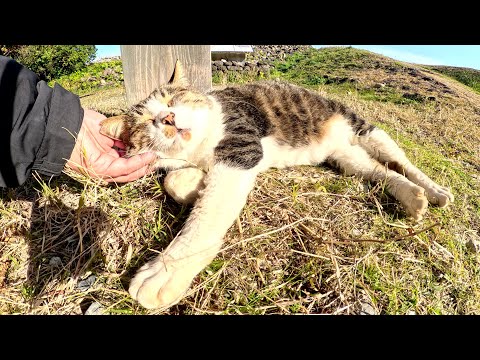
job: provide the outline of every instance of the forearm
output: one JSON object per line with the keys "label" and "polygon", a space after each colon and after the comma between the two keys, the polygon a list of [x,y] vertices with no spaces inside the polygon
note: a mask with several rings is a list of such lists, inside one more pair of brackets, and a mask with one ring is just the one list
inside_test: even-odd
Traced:
{"label": "forearm", "polygon": [[32,72],[9,58],[0,56],[0,149],[1,153],[0,162],[0,187],[13,187],[23,184],[33,170],[48,175],[59,175],[71,154],[75,144],[75,136],[78,132],[82,123],[83,113],[78,96],[71,93],[56,84],[52,89]]}

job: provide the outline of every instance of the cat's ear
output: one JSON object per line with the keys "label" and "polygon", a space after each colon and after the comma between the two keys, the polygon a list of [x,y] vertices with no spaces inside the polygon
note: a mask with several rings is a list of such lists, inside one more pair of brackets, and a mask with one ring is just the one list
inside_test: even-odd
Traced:
{"label": "cat's ear", "polygon": [[125,122],[127,118],[127,115],[120,115],[107,118],[101,121],[100,126],[101,126],[99,132],[104,135],[113,139],[120,140],[125,142],[125,138],[126,134],[124,130],[125,130]]}
{"label": "cat's ear", "polygon": [[175,68],[174,71],[170,84],[175,85],[186,86],[184,87],[189,86],[189,82],[185,75],[184,69],[183,66],[179,60],[177,60],[175,64]]}

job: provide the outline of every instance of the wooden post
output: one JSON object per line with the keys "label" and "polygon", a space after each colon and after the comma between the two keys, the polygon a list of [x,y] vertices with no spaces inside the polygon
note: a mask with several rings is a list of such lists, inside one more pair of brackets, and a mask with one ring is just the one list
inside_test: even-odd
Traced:
{"label": "wooden post", "polygon": [[172,76],[176,60],[179,59],[182,63],[186,75],[191,84],[196,88],[203,91],[209,91],[212,85],[211,80],[211,58],[210,45],[121,45],[121,54],[124,76],[124,83],[126,90],[126,98],[128,107],[147,97],[155,88],[168,82]]}

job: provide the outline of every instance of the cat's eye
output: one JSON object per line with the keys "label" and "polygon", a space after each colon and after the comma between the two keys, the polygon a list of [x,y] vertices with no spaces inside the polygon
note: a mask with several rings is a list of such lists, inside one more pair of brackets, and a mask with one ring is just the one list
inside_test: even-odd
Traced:
{"label": "cat's eye", "polygon": [[169,100],[171,101],[168,101],[167,105],[168,107],[172,107],[173,105],[173,100]]}

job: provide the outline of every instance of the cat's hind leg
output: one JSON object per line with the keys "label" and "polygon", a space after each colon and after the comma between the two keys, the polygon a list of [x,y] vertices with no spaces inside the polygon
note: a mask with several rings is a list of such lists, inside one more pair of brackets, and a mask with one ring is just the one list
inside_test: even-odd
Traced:
{"label": "cat's hind leg", "polygon": [[385,182],[387,191],[397,199],[403,206],[407,214],[417,221],[421,220],[427,209],[428,202],[423,188],[415,184],[402,175],[388,168],[370,156],[364,148],[359,145],[350,145],[344,144],[333,152],[333,153],[326,161],[339,168],[347,175],[355,175],[361,177],[366,180],[370,180],[376,182]]}
{"label": "cat's hind leg", "polygon": [[359,145],[367,151],[370,155],[381,163],[387,165],[390,169],[394,170],[400,174],[405,175],[409,180],[425,189],[427,198],[430,203],[443,207],[454,201],[454,196],[449,189],[436,183],[409,161],[404,152],[386,132],[378,128],[374,127],[371,131],[357,137]]}
{"label": "cat's hind leg", "polygon": [[198,199],[200,191],[205,188],[204,179],[206,174],[203,170],[192,167],[170,171],[165,177],[164,182],[164,187],[167,193],[178,203],[186,205],[191,205]]}

